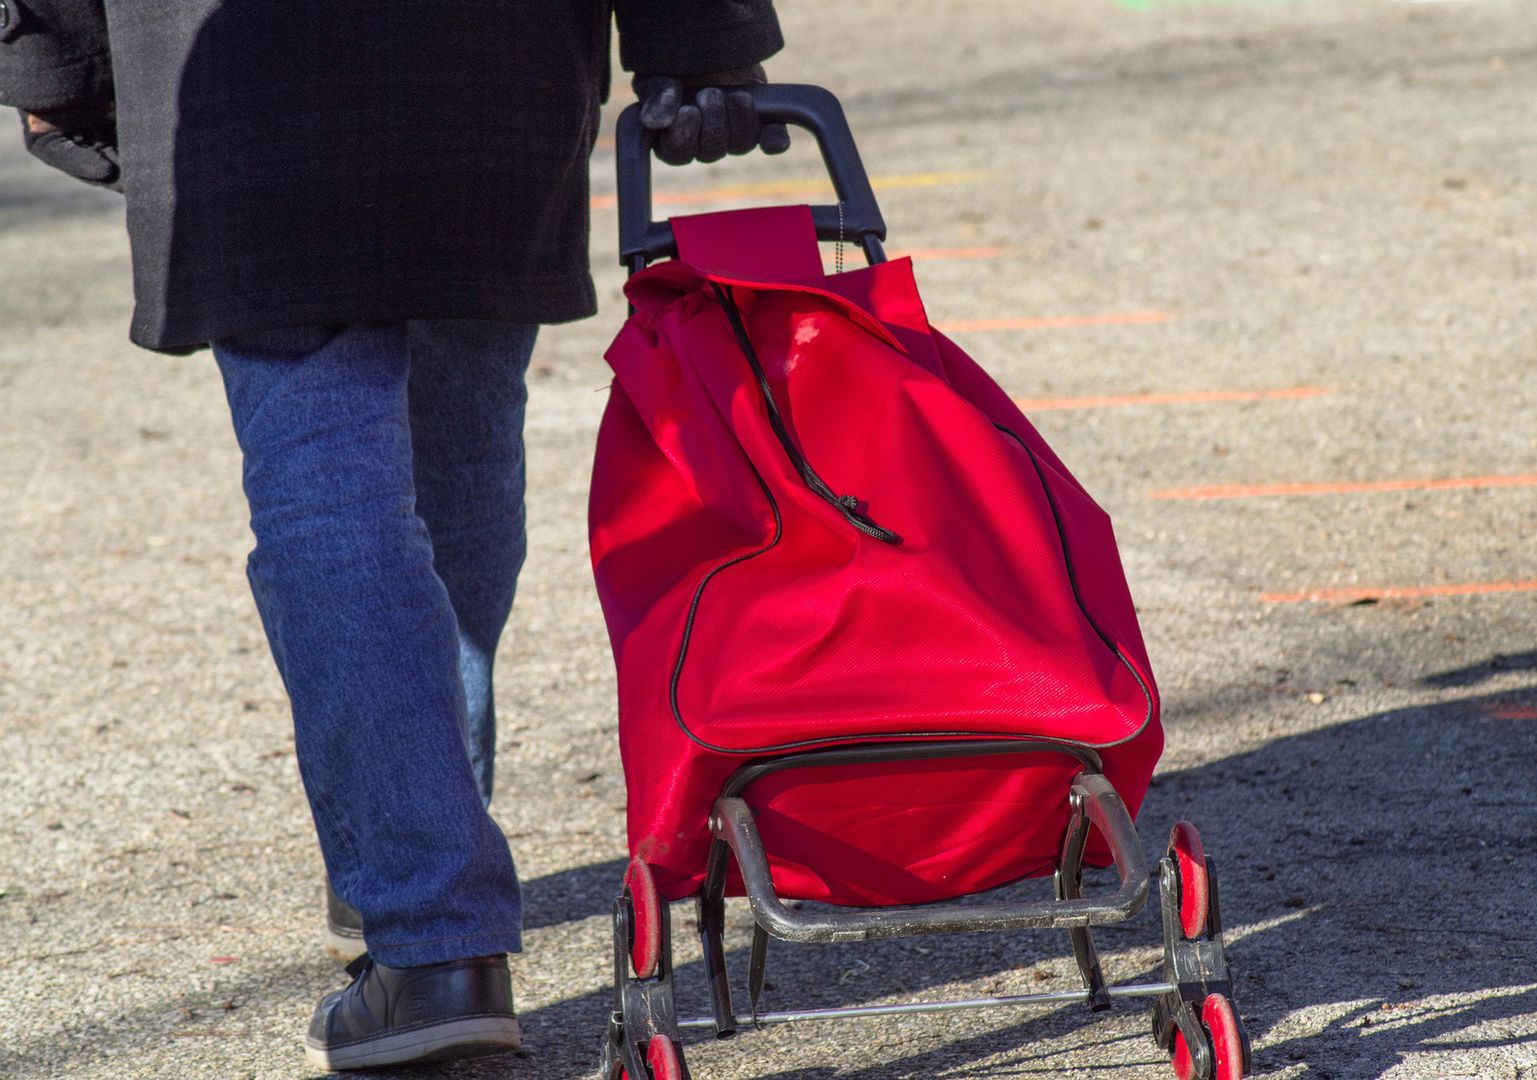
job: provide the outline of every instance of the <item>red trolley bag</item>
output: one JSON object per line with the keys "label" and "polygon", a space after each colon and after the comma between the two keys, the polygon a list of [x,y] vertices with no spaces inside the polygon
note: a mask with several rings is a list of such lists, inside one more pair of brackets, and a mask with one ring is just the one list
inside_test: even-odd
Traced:
{"label": "red trolley bag", "polygon": [[[712,916],[726,893],[750,892],[764,933],[805,941],[871,936],[869,912],[791,910],[783,897],[876,909],[931,903],[1054,872],[1073,862],[1059,902],[1074,903],[1080,864],[1140,863],[1131,825],[1162,747],[1158,697],[1108,519],[1004,392],[959,347],[929,326],[908,259],[883,261],[879,213],[831,95],[808,88],[769,87],[757,92],[760,107],[817,131],[843,204],[835,208],[785,207],[704,215],[651,225],[645,144],[621,173],[621,205],[644,188],[643,224],[626,237],[632,314],[606,355],[615,377],[598,439],[589,512],[592,562],[616,661],[631,854],[624,946],[638,975],[660,978],[665,902],[699,894],[719,1030],[734,1028]],[[609,1057],[623,1072],[667,1075],[677,1039],[669,1029],[628,1040],[620,1026]],[[840,219],[820,223],[860,242],[873,265],[847,273],[823,274],[817,214]],[[1106,994],[1085,932],[1076,939],[1091,999]],[[1117,914],[1147,889],[1145,865],[1119,902],[1099,912]],[[993,925],[1054,925],[1046,910],[1021,923],[992,910]],[[648,234],[677,256],[649,268]],[[980,928],[972,907],[952,928]]]}

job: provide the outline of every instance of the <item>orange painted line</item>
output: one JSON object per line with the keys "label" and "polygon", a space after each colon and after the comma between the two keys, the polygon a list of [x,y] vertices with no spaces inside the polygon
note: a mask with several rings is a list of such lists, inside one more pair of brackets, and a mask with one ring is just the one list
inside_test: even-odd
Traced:
{"label": "orange painted line", "polygon": [[1537,720],[1537,708],[1523,708],[1494,704],[1484,705],[1482,711],[1487,718],[1503,720]]}
{"label": "orange painted line", "polygon": [[1519,580],[1426,586],[1383,587],[1376,588],[1360,587],[1326,588],[1297,593],[1269,593],[1261,595],[1260,600],[1267,603],[1349,603],[1367,600],[1407,599],[1481,595],[1528,592],[1537,592],[1537,580]]}
{"label": "orange painted line", "polygon": [[1324,396],[1332,393],[1331,389],[1320,387],[1297,387],[1291,388],[1256,390],[1230,390],[1175,392],[1151,392],[1134,394],[1057,398],[1015,398],[1015,404],[1026,411],[1035,411],[1143,405],[1171,405],[1302,399]]}
{"label": "orange painted line", "polygon": [[1147,325],[1167,323],[1176,318],[1175,313],[1153,310],[1078,315],[1050,316],[959,321],[935,325],[941,332],[982,332],[1132,325]]}
{"label": "orange painted line", "polygon": [[1238,498],[1410,491],[1424,491],[1537,486],[1537,474],[1432,479],[1426,478],[1355,482],[1290,483],[1264,485],[1217,485],[1155,491],[1148,496],[1154,499],[1195,501]]}

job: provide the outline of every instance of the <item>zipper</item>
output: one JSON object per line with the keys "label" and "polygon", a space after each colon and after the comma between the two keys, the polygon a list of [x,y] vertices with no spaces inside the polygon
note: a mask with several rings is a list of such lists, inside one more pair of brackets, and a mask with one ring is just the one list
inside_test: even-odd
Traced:
{"label": "zipper", "polygon": [[861,533],[894,546],[902,541],[899,535],[879,524],[859,508],[862,500],[853,495],[835,493],[821,478],[793,441],[775,402],[768,379],[744,326],[739,309],[730,290],[712,281],[711,286],[727,315],[738,343],[751,368],[772,429],[794,468],[808,488],[835,509],[852,526]]}
{"label": "zipper", "polygon": [[1052,514],[1057,532],[1065,570],[1077,605],[1084,619],[1106,647],[1132,676],[1142,690],[1148,705],[1148,718],[1151,719],[1154,706],[1153,694],[1147,682],[1110,634],[1101,627],[1090,612],[1082,596],[1061,512],[1042,465],[1035,452],[1019,434],[1001,424],[994,422],[995,429],[1015,442],[1025,453],[1034,471]]}

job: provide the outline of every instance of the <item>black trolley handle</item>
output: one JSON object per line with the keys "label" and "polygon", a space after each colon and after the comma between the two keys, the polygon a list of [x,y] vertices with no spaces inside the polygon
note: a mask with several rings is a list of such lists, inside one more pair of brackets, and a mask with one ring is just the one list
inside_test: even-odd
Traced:
{"label": "black trolley handle", "polygon": [[[806,129],[815,136],[839,203],[811,207],[818,240],[826,241],[858,240],[870,264],[883,262],[886,227],[840,103],[830,91],[815,85],[769,84],[740,87],[751,93],[759,118],[766,123],[782,123]],[[620,262],[633,273],[660,258],[676,256],[676,243],[669,223],[651,221],[651,168],[652,134],[641,125],[639,104],[631,104],[620,114],[616,131],[616,145],[620,249]]]}

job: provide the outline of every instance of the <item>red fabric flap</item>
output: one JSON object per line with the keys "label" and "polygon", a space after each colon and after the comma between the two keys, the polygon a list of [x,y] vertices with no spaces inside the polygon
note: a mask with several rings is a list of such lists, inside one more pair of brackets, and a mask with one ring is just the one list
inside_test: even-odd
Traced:
{"label": "red fabric flap", "polygon": [[[752,291],[756,294],[786,293],[815,298],[842,312],[854,323],[899,352],[907,353],[907,346],[883,320],[860,304],[887,300],[893,289],[880,288],[850,289],[847,279],[861,274],[886,277],[888,285],[898,290],[904,285],[915,291],[909,259],[903,258],[836,277],[824,277],[811,282],[779,281],[705,270],[679,260],[660,262],[630,277],[622,289],[643,324],[670,306],[681,296],[695,291],[707,296],[709,283]],[[918,310],[923,327],[928,325],[921,315],[921,300],[907,311]]]}
{"label": "red fabric flap", "polygon": [[809,205],[756,208],[670,218],[681,260],[703,270],[767,280],[792,281],[818,280],[824,275]]}

